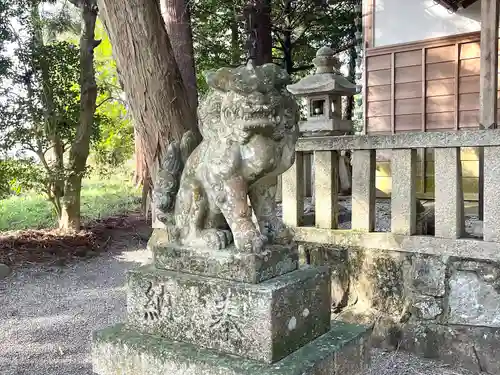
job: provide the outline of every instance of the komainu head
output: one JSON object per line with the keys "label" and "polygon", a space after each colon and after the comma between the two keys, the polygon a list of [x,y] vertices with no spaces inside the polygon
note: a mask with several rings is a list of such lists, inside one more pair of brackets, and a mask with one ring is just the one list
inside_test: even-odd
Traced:
{"label": "komainu head", "polygon": [[297,133],[296,126],[299,114],[298,107],[291,94],[287,90],[285,86],[291,82],[290,77],[285,70],[274,64],[266,64],[255,67],[251,63],[237,68],[223,68],[205,73],[205,78],[211,90],[201,103],[199,109],[200,129],[205,139],[227,137],[236,142],[244,143],[255,134],[261,134],[267,137],[280,141],[287,132]]}

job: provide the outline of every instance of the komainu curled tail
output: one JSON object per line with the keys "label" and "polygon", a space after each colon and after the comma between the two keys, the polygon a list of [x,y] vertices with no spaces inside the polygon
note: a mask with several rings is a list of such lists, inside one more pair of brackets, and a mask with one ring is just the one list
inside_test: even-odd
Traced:
{"label": "komainu curled tail", "polygon": [[183,136],[180,143],[176,141],[170,143],[164,156],[161,161],[153,189],[152,198],[152,202],[153,226],[162,228],[175,225],[174,216],[175,202],[180,184],[181,175],[187,160],[189,156],[197,146],[197,142],[195,136],[191,131],[186,131]]}

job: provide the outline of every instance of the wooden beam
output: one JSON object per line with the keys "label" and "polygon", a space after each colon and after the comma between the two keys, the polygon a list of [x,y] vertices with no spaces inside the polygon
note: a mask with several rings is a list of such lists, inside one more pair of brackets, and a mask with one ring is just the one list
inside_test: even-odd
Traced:
{"label": "wooden beam", "polygon": [[[499,12],[499,4],[498,0],[481,0],[481,26],[480,49],[480,113],[479,124],[481,129],[497,128],[497,99],[498,77],[498,34]],[[481,149],[479,153],[479,217],[482,221],[484,202],[483,196],[484,184],[484,165],[483,150]]]}
{"label": "wooden beam", "polygon": [[400,52],[420,49],[423,48],[427,48],[440,47],[453,44],[460,43],[478,42],[480,38],[480,32],[471,32],[469,33],[465,33],[439,37],[426,39],[415,41],[382,46],[378,47],[368,48],[366,50],[366,56],[370,57],[387,54],[395,52]]}
{"label": "wooden beam", "polygon": [[460,94],[460,57],[460,48],[461,44],[456,42],[455,53],[456,53],[455,60],[455,88],[454,112],[454,123],[455,121],[454,127],[457,132],[459,129],[459,114],[460,100],[459,102]]}
{"label": "wooden beam", "polygon": [[422,82],[422,95],[421,93],[422,98],[421,107],[422,105],[421,111],[422,131],[425,132],[426,130],[426,101],[427,97],[426,93],[427,91],[426,76],[426,58],[427,50],[424,46],[424,48],[422,48],[422,78],[421,76]]}
{"label": "wooden beam", "polygon": [[364,44],[365,48],[372,48],[374,45],[374,18],[375,4],[375,0],[368,0],[363,2],[362,16],[363,24],[363,34]]}
{"label": "wooden beam", "polygon": [[478,0],[462,0],[460,5],[464,8],[466,8],[476,2]]}
{"label": "wooden beam", "polygon": [[498,0],[481,0],[481,27],[480,50],[480,126],[485,129],[492,128],[496,128],[497,106],[498,68],[498,34],[499,12],[499,4]]}
{"label": "wooden beam", "polygon": [[391,123],[391,133],[395,135],[395,78],[396,80],[395,73],[396,68],[395,65],[395,53],[391,53],[391,76],[390,80],[391,90],[390,107]]}

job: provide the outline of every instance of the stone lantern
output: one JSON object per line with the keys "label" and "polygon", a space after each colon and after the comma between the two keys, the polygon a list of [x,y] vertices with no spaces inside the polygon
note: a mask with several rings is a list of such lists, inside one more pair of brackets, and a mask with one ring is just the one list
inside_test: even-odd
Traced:
{"label": "stone lantern", "polygon": [[[345,78],[339,71],[339,61],[334,55],[334,51],[328,47],[321,47],[312,61],[317,70],[311,75],[306,76],[298,82],[287,87],[290,92],[296,96],[304,98],[307,102],[307,120],[299,122],[299,129],[302,137],[321,135],[330,135],[335,136],[353,133],[353,125],[351,120],[342,119],[342,98],[357,95],[357,86]],[[350,156],[343,151],[339,156],[339,164],[338,169],[340,193],[345,194],[350,194],[351,188]],[[314,203],[315,193],[313,187],[314,172],[313,153],[306,154],[304,156],[304,172],[305,192],[306,196],[311,196]]]}
{"label": "stone lantern", "polygon": [[328,47],[323,47],[319,49],[313,62],[316,68],[315,73],[305,77],[298,82],[287,87],[290,92],[298,97],[304,97],[307,101],[307,119],[299,124],[300,131],[303,133],[320,133],[324,135],[340,135],[352,132],[352,120],[342,120],[342,97],[354,96],[357,92],[356,85],[347,80],[338,70],[339,64],[332,49]]}

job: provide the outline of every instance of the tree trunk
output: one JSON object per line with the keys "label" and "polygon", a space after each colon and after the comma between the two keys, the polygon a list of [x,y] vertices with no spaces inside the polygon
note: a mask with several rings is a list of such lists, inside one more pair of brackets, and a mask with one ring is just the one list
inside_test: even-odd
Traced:
{"label": "tree trunk", "polygon": [[158,159],[165,151],[170,140],[180,140],[185,130],[191,130],[202,140],[197,125],[195,112],[189,104],[188,94],[184,86],[181,74],[177,65],[171,44],[156,0],[130,0],[126,1],[106,0],[99,0],[99,8],[111,41],[115,58],[135,123],[144,164],[137,166],[137,175],[141,178],[148,176],[155,177]]}
{"label": "tree trunk", "polygon": [[273,45],[272,36],[271,11],[271,0],[257,0],[257,15],[256,26],[257,30],[256,53],[256,64],[260,65],[273,62],[272,55],[272,49]]}
{"label": "tree trunk", "polygon": [[284,56],[284,62],[285,68],[288,74],[293,74],[293,66],[294,64],[292,56],[292,31],[291,27],[292,11],[292,0],[287,0],[285,6],[286,24],[286,28],[284,31],[283,52]]}
{"label": "tree trunk", "polygon": [[66,180],[62,207],[62,211],[59,223],[60,228],[76,230],[80,230],[80,218],[81,196],[82,177],[85,172],[89,150],[96,106],[97,92],[97,86],[95,78],[94,59],[94,50],[100,42],[94,39],[95,26],[98,12],[97,7],[96,0],[82,0],[79,4],[82,22],[82,28],[80,40],[80,90],[81,94],[80,103],[80,119],[74,140],[70,148],[68,169],[69,174]]}
{"label": "tree trunk", "polygon": [[[50,178],[47,194],[49,199],[53,205],[58,217],[60,217],[62,209],[61,204],[61,198],[64,194],[64,146],[57,128],[57,121],[55,114],[55,107],[53,93],[53,89],[50,84],[48,65],[49,61],[42,59],[39,67],[41,75],[41,80],[42,94],[41,99],[43,107],[44,128],[42,134],[46,137],[50,144],[50,159],[48,163],[42,153],[43,161]],[[30,19],[33,29],[32,40],[34,51],[40,51],[44,48],[43,29],[43,23],[40,16],[40,1],[31,2]],[[31,86],[26,88],[31,91]]]}
{"label": "tree trunk", "polygon": [[237,18],[236,14],[234,14],[231,20],[231,65],[236,66],[240,64],[241,56],[241,52],[239,42],[239,34]]}
{"label": "tree trunk", "polygon": [[[356,63],[355,63],[357,55],[354,46],[349,50],[348,73],[348,80],[354,83],[356,80],[355,73],[356,67]],[[345,109],[344,119],[348,120],[352,120],[354,108],[354,96],[349,96],[351,97],[347,97],[347,101]]]}
{"label": "tree trunk", "polygon": [[198,103],[197,92],[197,85],[193,44],[193,39],[190,18],[190,12],[188,4],[186,0],[160,0],[161,12],[172,47],[177,65],[180,71],[184,85],[186,89],[189,100],[192,110],[196,111]]}

